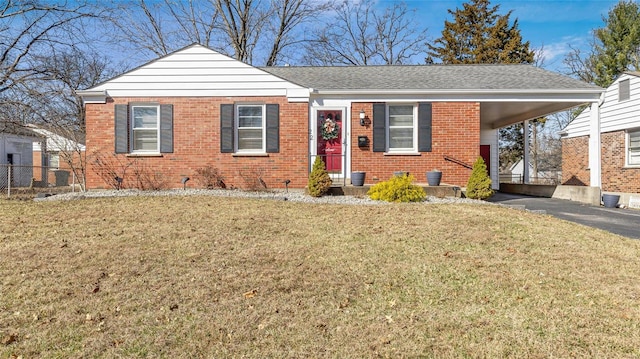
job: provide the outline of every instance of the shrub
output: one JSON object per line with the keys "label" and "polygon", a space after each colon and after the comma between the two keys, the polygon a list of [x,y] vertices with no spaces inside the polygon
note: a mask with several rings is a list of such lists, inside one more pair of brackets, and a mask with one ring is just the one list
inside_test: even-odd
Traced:
{"label": "shrub", "polygon": [[224,178],[221,173],[216,167],[210,166],[206,166],[201,168],[196,169],[196,179],[201,186],[208,189],[219,188],[226,188],[226,185],[224,181]]}
{"label": "shrub", "polygon": [[328,173],[325,168],[325,164],[320,156],[316,156],[311,173],[310,174],[308,182],[308,192],[310,196],[316,197],[320,197],[327,193],[331,186],[332,181]]}
{"label": "shrub", "polygon": [[265,172],[264,168],[260,167],[254,168],[245,168],[239,171],[239,175],[242,179],[244,183],[244,189],[252,191],[263,191],[267,189],[267,185],[263,178]]}
{"label": "shrub", "polygon": [[422,201],[426,198],[426,194],[423,188],[417,185],[413,184],[414,180],[414,176],[406,174],[402,176],[394,176],[389,180],[377,184],[371,187],[367,194],[374,200],[381,200],[391,202],[418,202]]}
{"label": "shrub", "polygon": [[493,195],[492,182],[488,174],[486,165],[482,157],[478,157],[473,166],[472,173],[467,184],[466,197],[474,199],[479,199],[483,200],[488,198]]}

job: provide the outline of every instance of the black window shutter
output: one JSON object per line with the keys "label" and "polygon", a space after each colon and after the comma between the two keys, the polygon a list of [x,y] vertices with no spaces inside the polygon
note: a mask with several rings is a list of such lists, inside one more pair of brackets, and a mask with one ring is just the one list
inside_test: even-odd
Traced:
{"label": "black window shutter", "polygon": [[418,152],[432,152],[432,103],[419,103],[418,110]]}
{"label": "black window shutter", "polygon": [[129,153],[128,137],[129,133],[128,112],[128,105],[116,104],[115,107],[115,118],[114,122],[115,134],[115,153]]}
{"label": "black window shutter", "polygon": [[386,105],[383,103],[374,103],[373,106],[373,152],[386,152]]}
{"label": "black window shutter", "polygon": [[160,105],[160,153],[173,153],[173,105],[168,104],[166,105]]}
{"label": "black window shutter", "polygon": [[266,153],[279,153],[279,104],[266,104]]}
{"label": "black window shutter", "polygon": [[234,153],[234,104],[221,104],[220,111],[220,144],[222,153]]}

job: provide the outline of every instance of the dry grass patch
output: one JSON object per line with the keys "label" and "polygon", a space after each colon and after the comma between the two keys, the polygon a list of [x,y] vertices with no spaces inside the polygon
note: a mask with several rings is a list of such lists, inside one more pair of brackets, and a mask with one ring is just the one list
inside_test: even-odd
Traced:
{"label": "dry grass patch", "polygon": [[335,357],[640,357],[640,283],[639,242],[544,216],[492,206],[454,205],[410,205],[360,206],[318,205],[249,199],[205,197],[135,197],[60,202],[0,202],[2,217],[0,224],[0,357]]}

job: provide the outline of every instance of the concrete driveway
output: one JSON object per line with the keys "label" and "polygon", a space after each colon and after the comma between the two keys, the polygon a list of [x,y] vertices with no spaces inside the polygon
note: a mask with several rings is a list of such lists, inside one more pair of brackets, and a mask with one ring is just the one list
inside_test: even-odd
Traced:
{"label": "concrete driveway", "polygon": [[604,230],[634,239],[640,239],[640,210],[636,209],[630,209],[608,208],[589,205],[567,200],[527,196],[523,195],[510,194],[498,192],[488,200],[490,202],[499,203],[512,206],[523,207],[528,210],[541,212],[569,221]]}

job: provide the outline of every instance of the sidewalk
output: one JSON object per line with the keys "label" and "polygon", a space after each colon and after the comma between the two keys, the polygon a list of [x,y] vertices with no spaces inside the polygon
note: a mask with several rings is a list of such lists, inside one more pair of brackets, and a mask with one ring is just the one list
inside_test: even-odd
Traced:
{"label": "sidewalk", "polygon": [[593,206],[567,200],[527,196],[498,192],[487,201],[497,203],[515,206],[523,206],[527,210],[539,212],[548,214],[558,218],[592,227],[601,229],[624,236],[635,239],[640,239],[640,210],[631,209],[608,208],[597,206]]}

